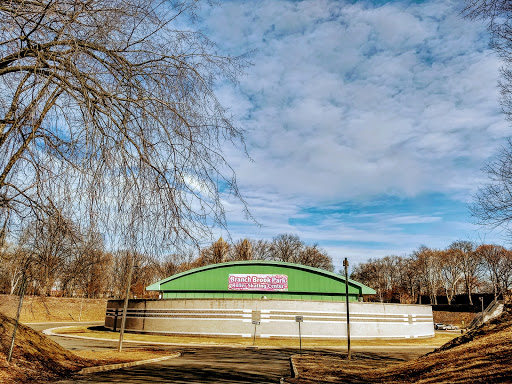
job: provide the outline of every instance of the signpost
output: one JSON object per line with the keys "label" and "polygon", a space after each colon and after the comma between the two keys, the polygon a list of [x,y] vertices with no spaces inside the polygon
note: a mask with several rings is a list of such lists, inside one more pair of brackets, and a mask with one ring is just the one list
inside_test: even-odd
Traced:
{"label": "signpost", "polygon": [[261,321],[261,311],[253,311],[252,314],[252,324],[254,324],[254,328],[253,343],[253,347],[255,344],[256,330],[257,325],[260,325]]}
{"label": "signpost", "polygon": [[348,356],[348,360],[351,360],[350,339],[350,327],[349,306],[349,298],[348,269],[349,264],[347,258],[345,258],[343,262],[343,265],[345,269],[345,279],[346,291],[345,289],[346,297],[346,304],[347,326],[347,340]]}
{"label": "signpost", "polygon": [[300,350],[300,354],[302,353],[301,342],[301,322],[303,322],[303,316],[295,316],[295,320],[298,324],[299,328],[299,336]]}
{"label": "signpost", "polygon": [[256,329],[257,325],[260,325],[260,321],[253,320],[252,323],[253,325],[254,323],[254,329],[253,342],[253,346],[255,345]]}

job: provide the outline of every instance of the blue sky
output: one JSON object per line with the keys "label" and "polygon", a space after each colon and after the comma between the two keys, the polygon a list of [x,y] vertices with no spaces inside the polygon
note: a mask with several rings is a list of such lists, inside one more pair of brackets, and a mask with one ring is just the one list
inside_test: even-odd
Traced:
{"label": "blue sky", "polygon": [[511,128],[500,111],[498,85],[500,61],[489,48],[485,24],[461,19],[461,1],[288,1],[270,0],[254,2],[230,1],[213,8],[202,8],[200,27],[218,46],[220,52],[238,55],[251,51],[251,65],[237,88],[220,84],[217,91],[221,101],[235,117],[238,126],[245,130],[250,159],[234,148],[226,148],[227,159],[235,169],[240,189],[261,227],[245,220],[239,203],[225,195],[229,229],[234,240],[244,237],[270,239],[280,233],[294,233],[310,244],[317,243],[331,254],[338,269],[344,256],[353,263],[392,254],[408,254],[420,245],[443,248],[458,239],[506,243],[502,235],[473,225],[467,209],[475,190],[486,179],[480,168],[504,144]]}

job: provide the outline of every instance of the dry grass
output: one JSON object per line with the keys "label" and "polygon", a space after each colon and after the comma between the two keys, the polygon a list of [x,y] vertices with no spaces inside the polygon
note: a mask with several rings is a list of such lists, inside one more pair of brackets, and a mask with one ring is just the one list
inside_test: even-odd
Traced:
{"label": "dry grass", "polygon": [[[38,296],[25,296],[21,313],[20,321],[25,323],[32,322],[73,321],[104,321],[107,303],[107,299],[92,299],[70,298],[42,297]],[[10,317],[15,317],[18,306],[18,296],[6,295],[0,295],[0,313]]]}
{"label": "dry grass", "polygon": [[54,377],[65,376],[87,364],[86,360],[79,357],[68,351],[46,337],[30,328],[20,324],[17,332],[12,364],[8,364],[6,358],[10,344],[14,323],[13,319],[0,315],[0,353],[1,361],[0,370],[3,376],[8,376],[2,381],[7,383],[12,382],[27,382],[33,378],[44,380],[48,380]]}
{"label": "dry grass", "polygon": [[80,357],[97,362],[93,365],[98,365],[111,364],[119,362],[126,362],[146,360],[152,359],[169,355],[169,350],[148,349],[144,348],[145,349],[137,349],[123,350],[121,353],[114,349],[110,350],[94,351],[90,350],[74,351],[74,353]]}
{"label": "dry grass", "polygon": [[512,311],[509,310],[500,317],[452,341],[435,351],[412,361],[398,363],[383,359],[371,359],[363,354],[356,354],[353,362],[347,362],[344,356],[303,355],[294,357],[294,362],[299,374],[296,379],[288,379],[288,383],[453,383],[512,383],[512,377]]}
{"label": "dry grass", "polygon": [[[125,333],[124,340],[171,343],[176,344],[193,344],[216,345],[224,344],[245,346],[253,344],[253,338],[223,337],[176,336],[172,335],[159,335],[145,334]],[[366,346],[370,347],[374,346],[407,347],[438,347],[458,336],[458,334],[450,333],[437,333],[434,338],[416,339],[376,340],[353,340],[350,345],[357,346]],[[120,333],[102,329],[99,327],[75,326],[54,330],[54,333],[117,340]],[[282,347],[299,347],[299,342],[298,338],[256,338],[256,346]],[[327,347],[332,346],[341,348],[346,346],[346,341],[342,341],[322,339],[302,339],[302,348],[315,347]]]}

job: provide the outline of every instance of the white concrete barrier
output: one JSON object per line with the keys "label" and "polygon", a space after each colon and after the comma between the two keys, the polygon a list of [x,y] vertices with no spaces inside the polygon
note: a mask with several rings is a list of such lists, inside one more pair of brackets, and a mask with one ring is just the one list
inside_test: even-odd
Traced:
{"label": "white concrete barrier", "polygon": [[[301,331],[302,337],[346,339],[346,304],[342,302],[281,300],[201,299],[166,299],[164,300],[130,300],[127,312],[126,331],[138,332],[191,335],[252,337],[256,329],[256,337],[296,337],[298,333],[298,324],[295,316],[302,316]],[[418,305],[350,302],[350,321],[351,339],[385,339],[434,337],[432,310],[429,305]],[[105,327],[114,330],[119,330],[121,323],[123,300],[108,300]]]}

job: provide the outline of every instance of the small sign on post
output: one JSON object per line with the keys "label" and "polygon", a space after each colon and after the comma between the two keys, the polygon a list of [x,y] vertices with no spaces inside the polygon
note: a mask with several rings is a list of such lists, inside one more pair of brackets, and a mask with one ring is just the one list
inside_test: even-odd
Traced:
{"label": "small sign on post", "polygon": [[260,325],[261,322],[258,320],[252,320],[252,324],[254,324],[254,329],[253,342],[253,346],[255,345],[256,329],[257,325]]}
{"label": "small sign on post", "polygon": [[302,353],[301,342],[301,324],[303,321],[303,316],[299,315],[297,315],[296,317],[295,315],[295,320],[298,324],[299,328],[299,337],[300,353]]}

